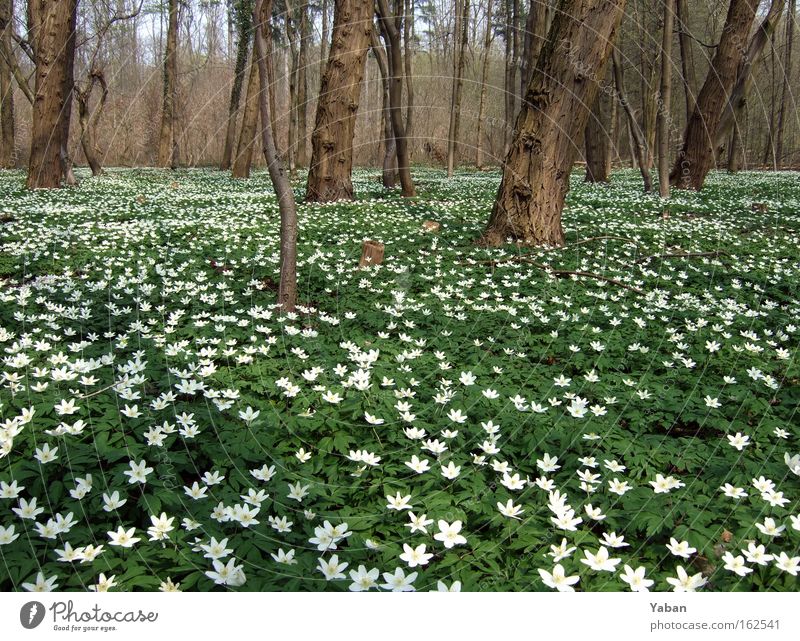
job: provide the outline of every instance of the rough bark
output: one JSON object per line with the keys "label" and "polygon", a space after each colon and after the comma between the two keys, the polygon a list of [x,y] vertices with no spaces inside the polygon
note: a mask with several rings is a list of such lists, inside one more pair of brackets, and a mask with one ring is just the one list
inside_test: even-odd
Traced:
{"label": "rough bark", "polygon": [[591,109],[584,135],[586,166],[585,182],[594,183],[608,183],[610,171],[610,122],[608,116],[609,111],[604,92],[598,92]]}
{"label": "rough bark", "polygon": [[737,73],[736,81],[715,135],[715,148],[719,149],[730,139],[734,128],[734,122],[742,120],[744,110],[753,81],[752,66],[761,54],[766,44],[773,35],[784,8],[784,0],[772,0],[768,13],[760,23],[755,33],[750,40],[747,51],[740,64]]}
{"label": "rough bark", "polygon": [[74,91],[74,63],[76,43],[77,1],[76,6],[70,17],[69,35],[65,45],[67,58],[67,63],[63,83],[64,105],[60,115],[61,138],[59,151],[62,174],[62,179],[65,185],[72,186],[77,185],[77,180],[74,174],[72,160],[69,154],[69,142],[72,106]]}
{"label": "rough bark", "polygon": [[605,68],[625,6],[625,0],[562,0],[530,83],[514,128],[514,137],[504,163],[503,174],[496,201],[482,240],[486,245],[500,245],[509,238],[531,245],[563,245],[564,241],[561,214],[569,185],[569,178],[578,150],[575,144],[585,129],[589,115],[589,107],[594,101],[599,91],[598,79],[603,77]]}
{"label": "rough bark", "polygon": [[[277,154],[272,132],[270,107],[267,92],[259,92],[259,108],[262,125],[261,130],[262,142],[272,185],[278,200],[280,215],[280,277],[278,295],[278,303],[284,313],[294,311],[297,303],[297,277],[296,273],[298,224],[296,206],[290,182],[284,172]],[[255,35],[255,55],[261,86],[269,86],[269,79],[266,57],[267,47],[264,35],[264,25],[270,25],[272,0],[256,0],[254,11]]]}
{"label": "rough bark", "polygon": [[13,168],[16,162],[15,137],[14,104],[12,76],[13,78],[12,64],[6,60],[6,56],[12,49],[12,32],[13,0],[0,0],[0,50],[0,94],[0,168]]}
{"label": "rough bark", "polygon": [[233,161],[232,178],[249,178],[256,137],[259,114],[259,96],[261,89],[259,78],[258,64],[254,53],[251,60],[245,106],[237,148],[236,154]]}
{"label": "rough bark", "polygon": [[306,191],[306,201],[326,202],[353,198],[353,188],[351,178],[353,159],[353,140],[366,59],[373,29],[373,0],[335,0],[332,38],[327,67],[322,77],[312,140],[312,156]]}
{"label": "rough bark", "polygon": [[529,0],[529,4],[524,36],[524,50],[521,63],[520,81],[523,95],[530,81],[531,74],[536,65],[538,58],[546,39],[547,18],[549,5],[547,0]]}
{"label": "rough bark", "polygon": [[612,64],[615,86],[619,102],[627,117],[629,133],[629,141],[631,149],[631,160],[638,165],[642,176],[644,191],[649,193],[652,189],[652,181],[646,155],[646,143],[642,132],[625,93],[623,69],[619,51],[615,49],[612,54]]}
{"label": "rough bark", "polygon": [[250,46],[252,23],[251,1],[247,0],[239,0],[236,11],[237,35],[238,39],[234,72],[234,78],[231,90],[226,131],[226,135],[220,169],[224,171],[231,169],[231,161],[236,140],[236,127],[245,75]]}
{"label": "rough bark", "polygon": [[162,113],[157,162],[160,167],[175,167],[175,115],[177,87],[177,45],[178,23],[178,0],[169,0],[169,11],[168,26],[163,69],[163,82]]}
{"label": "rough bark", "polygon": [[671,175],[671,185],[683,189],[701,190],[714,161],[714,137],[736,78],[738,68],[744,54],[746,41],[755,18],[758,0],[731,0],[723,33],[705,81],[688,124],[683,143]]}
{"label": "rough bark", "polygon": [[486,15],[486,22],[481,73],[481,83],[477,129],[476,142],[476,167],[480,170],[483,166],[483,141],[485,118],[489,53],[491,46],[493,37],[492,33],[492,0],[487,0]]}
{"label": "rough bark", "polygon": [[408,145],[402,113],[402,96],[404,69],[400,30],[402,26],[402,0],[395,0],[393,13],[389,8],[387,0],[376,0],[376,10],[381,31],[386,46],[389,74],[389,87],[390,113],[395,143],[398,169],[403,197],[412,197],[416,195],[414,184],[411,176],[408,149]]}
{"label": "rough bark", "polygon": [[30,40],[35,66],[35,86],[32,112],[31,149],[28,168],[27,185],[30,189],[60,187],[62,175],[61,154],[63,131],[62,113],[66,103],[65,80],[72,62],[68,56],[70,48],[65,46],[70,36],[69,32],[77,5],[77,0],[62,0],[58,2],[50,2],[46,0],[29,0],[28,5],[28,19]]}
{"label": "rough bark", "polygon": [[515,104],[516,90],[515,83],[516,67],[514,57],[514,48],[515,28],[514,21],[515,11],[514,7],[517,0],[505,0],[505,17],[506,23],[504,29],[505,52],[504,101],[505,123],[505,143],[507,147],[514,135],[513,128],[515,113]]}
{"label": "rough bark", "polygon": [[658,159],[659,193],[662,198],[668,198],[670,194],[669,167],[670,159],[670,137],[669,132],[672,79],[671,75],[672,67],[672,52],[673,30],[675,11],[675,0],[663,0],[664,8],[664,14],[661,49],[661,72],[657,120],[658,142]]}
{"label": "rough bark", "polygon": [[776,157],[779,164],[783,163],[783,149],[786,124],[790,110],[789,102],[791,93],[790,82],[792,71],[793,54],[795,23],[797,7],[796,6],[796,0],[790,0],[786,21],[785,38],[786,45],[784,62],[783,66],[784,70],[782,88],[782,93],[778,124],[776,135]]}
{"label": "rough bark", "polygon": [[454,44],[453,77],[451,99],[451,109],[449,121],[447,161],[447,172],[448,178],[453,177],[458,141],[458,136],[460,123],[461,99],[463,88],[464,65],[468,37],[469,19],[469,0],[456,0],[455,5],[455,33],[457,38]]}

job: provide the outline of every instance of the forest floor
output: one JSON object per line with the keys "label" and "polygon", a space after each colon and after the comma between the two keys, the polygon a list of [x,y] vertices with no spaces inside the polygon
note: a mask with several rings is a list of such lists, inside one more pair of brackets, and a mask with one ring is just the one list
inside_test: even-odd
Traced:
{"label": "forest floor", "polygon": [[[381,188],[375,169],[356,173],[356,202],[300,206],[299,311],[282,316],[272,311],[278,271],[278,212],[264,172],[241,182],[215,171],[112,170],[73,189],[26,193],[21,172],[0,174],[0,341],[3,351],[0,397],[0,589],[169,589],[324,590],[390,589],[537,590],[796,590],[800,568],[800,433],[800,176],[795,173],[712,174],[703,193],[675,193],[665,220],[659,198],[643,195],[635,172],[616,172],[610,186],[586,186],[576,172],[564,215],[565,249],[479,248],[475,243],[491,209],[500,174],[416,170],[418,197],[409,202]],[[367,238],[385,243],[384,264],[358,270],[362,243]],[[441,223],[438,234],[422,230],[425,219]]]}

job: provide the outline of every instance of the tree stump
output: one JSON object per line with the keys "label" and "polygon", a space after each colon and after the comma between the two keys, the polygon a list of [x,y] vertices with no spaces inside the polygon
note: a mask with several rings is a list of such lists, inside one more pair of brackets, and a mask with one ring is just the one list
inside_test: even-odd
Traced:
{"label": "tree stump", "polygon": [[440,223],[431,220],[427,220],[422,223],[422,228],[424,232],[434,233],[438,233],[440,229]]}
{"label": "tree stump", "polygon": [[359,268],[363,268],[369,266],[381,264],[383,262],[384,254],[384,245],[380,242],[368,240],[363,242],[362,253],[359,263]]}
{"label": "tree stump", "polygon": [[768,211],[768,207],[766,203],[753,203],[750,209],[754,212],[761,213],[765,213]]}

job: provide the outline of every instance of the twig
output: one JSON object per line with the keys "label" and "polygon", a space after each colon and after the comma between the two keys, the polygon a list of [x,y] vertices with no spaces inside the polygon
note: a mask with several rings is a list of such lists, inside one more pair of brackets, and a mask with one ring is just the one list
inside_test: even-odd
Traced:
{"label": "twig", "polygon": [[115,387],[118,383],[116,382],[112,384],[88,394],[84,395],[80,395],[76,398],[81,399],[86,399],[95,396]]}
{"label": "twig", "polygon": [[718,257],[722,255],[729,256],[728,252],[720,250],[709,252],[701,252],[679,253],[669,253],[657,255],[646,256],[635,261],[635,264],[641,263],[653,259],[660,259],[676,257],[677,258],[706,257]]}

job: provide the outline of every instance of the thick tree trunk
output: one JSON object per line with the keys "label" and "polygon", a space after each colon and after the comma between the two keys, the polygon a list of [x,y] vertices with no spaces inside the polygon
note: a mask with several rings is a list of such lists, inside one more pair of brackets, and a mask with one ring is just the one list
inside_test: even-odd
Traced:
{"label": "thick tree trunk", "polygon": [[547,18],[549,5],[547,0],[529,0],[529,5],[525,28],[524,41],[524,52],[522,58],[520,78],[523,97],[530,80],[531,74],[536,65],[539,55],[546,40]]}
{"label": "thick tree trunk", "polygon": [[[272,185],[278,200],[280,215],[280,277],[278,299],[282,312],[293,312],[297,303],[297,245],[298,225],[296,206],[290,182],[284,172],[277,154],[272,132],[270,108],[267,92],[258,92],[262,142]],[[269,86],[269,77],[266,57],[267,47],[263,28],[270,23],[272,0],[257,0],[254,10],[255,38],[255,57],[261,86]]]}
{"label": "thick tree trunk", "polygon": [[69,55],[70,48],[65,45],[70,37],[70,26],[73,22],[78,0],[62,0],[58,2],[43,0],[29,0],[28,5],[28,17],[30,40],[35,63],[35,85],[32,115],[31,148],[27,180],[27,188],[60,188],[62,175],[61,152],[64,130],[62,116],[66,102],[65,87],[68,70],[72,64]]}
{"label": "thick tree trunk", "polygon": [[[750,40],[747,51],[738,68],[736,82],[726,105],[724,113],[716,131],[715,140],[715,149],[722,147],[731,137],[734,127],[734,123],[742,119],[749,92],[753,82],[752,66],[761,54],[765,46],[774,33],[784,8],[784,0],[772,0],[769,11]],[[773,92],[776,86],[773,82],[772,86]]]}
{"label": "thick tree trunk", "polygon": [[616,48],[612,54],[612,65],[615,85],[618,99],[625,112],[628,121],[629,137],[629,144],[631,148],[631,162],[637,164],[642,175],[644,191],[648,193],[652,191],[652,181],[646,153],[646,142],[625,93],[623,69],[618,50]]}
{"label": "thick tree trunk", "polygon": [[461,99],[463,87],[464,61],[466,56],[469,22],[469,0],[456,0],[455,9],[456,26],[455,33],[457,37],[454,43],[453,77],[451,99],[451,109],[449,121],[447,162],[447,173],[449,179],[453,176],[455,164],[455,158],[457,151],[459,127],[460,123]]}
{"label": "thick tree trunk", "polygon": [[664,15],[661,50],[661,74],[659,96],[658,102],[659,106],[657,118],[658,142],[658,159],[659,191],[661,198],[669,198],[670,194],[669,168],[670,158],[670,137],[669,133],[672,78],[672,52],[673,30],[675,10],[675,0],[663,0],[664,6]]}
{"label": "thick tree trunk", "polygon": [[237,178],[249,178],[250,170],[257,132],[259,113],[259,96],[261,89],[259,79],[258,64],[254,53],[251,59],[246,100],[236,154],[233,162],[232,177]]}
{"label": "thick tree trunk", "polygon": [[694,91],[695,81],[694,62],[692,50],[691,40],[689,36],[689,21],[688,0],[677,0],[677,11],[680,57],[681,57],[682,81],[684,89],[684,94],[686,109],[685,115],[687,124],[695,107],[695,98]]}
{"label": "thick tree trunk", "polygon": [[585,182],[594,183],[608,183],[610,170],[610,137],[607,101],[604,92],[598,92],[591,109],[584,135],[586,166]]}
{"label": "thick tree trunk", "polygon": [[241,0],[238,6],[236,17],[238,38],[233,82],[230,97],[225,141],[222,160],[219,168],[224,171],[231,169],[231,161],[236,140],[236,127],[248,57],[252,26],[252,14],[250,10],[251,3],[245,0]]}
{"label": "thick tree trunk", "polygon": [[744,54],[746,42],[755,17],[758,0],[731,0],[725,26],[708,74],[700,93],[685,134],[683,145],[672,171],[671,182],[673,186],[683,189],[700,190],[714,162],[714,137],[736,78],[738,68]]}
{"label": "thick tree trunk", "polygon": [[175,118],[177,86],[177,45],[178,23],[178,0],[169,0],[169,14],[163,73],[163,86],[162,113],[157,162],[160,167],[175,167]]}
{"label": "thick tree trunk", "polygon": [[13,74],[11,62],[5,59],[12,52],[13,8],[13,0],[0,0],[0,54],[0,168],[13,168],[16,163],[15,136],[14,103],[12,78]]}
{"label": "thick tree trunk", "polygon": [[484,43],[481,76],[481,83],[477,129],[476,142],[476,167],[480,170],[483,166],[483,142],[485,119],[489,54],[493,37],[492,32],[492,0],[487,0],[486,15],[486,24],[484,38]]}
{"label": "thick tree trunk", "polygon": [[786,123],[790,109],[789,105],[791,88],[790,87],[790,80],[792,73],[792,61],[796,13],[797,9],[796,4],[796,0],[790,0],[786,22],[785,37],[786,48],[785,49],[784,68],[781,103],[776,134],[776,155],[778,164],[783,164],[783,149]]}
{"label": "thick tree trunk", "polygon": [[373,30],[372,20],[374,11],[373,0],[335,0],[332,39],[327,66],[321,81],[314,130],[312,134],[312,156],[307,185],[306,201],[326,202],[353,198],[353,188],[351,178],[353,159],[353,140],[366,59]]}
{"label": "thick tree trunk", "polygon": [[76,44],[77,2],[76,8],[71,15],[69,29],[69,34],[66,44],[67,64],[63,87],[64,105],[60,117],[61,136],[60,149],[60,158],[63,181],[65,185],[73,186],[78,184],[74,174],[72,160],[69,154],[69,143],[74,84],[74,63]]}
{"label": "thick tree trunk", "polygon": [[500,245],[509,238],[531,245],[563,245],[564,241],[561,214],[568,189],[570,175],[578,150],[575,144],[585,129],[589,115],[589,107],[594,101],[599,91],[598,79],[603,77],[605,68],[625,6],[625,0],[562,0],[530,83],[514,128],[514,137],[504,164],[503,175],[494,207],[482,240],[487,245]]}
{"label": "thick tree trunk", "polygon": [[514,134],[513,125],[516,113],[515,104],[516,91],[515,82],[516,68],[514,56],[514,40],[516,32],[514,23],[515,11],[515,3],[519,0],[505,0],[505,17],[506,23],[504,28],[505,50],[505,75],[504,94],[505,100],[504,104],[505,114],[505,146],[509,145]]}
{"label": "thick tree trunk", "polygon": [[299,37],[299,50],[297,80],[297,156],[296,161],[299,166],[304,167],[308,164],[307,141],[307,120],[308,86],[307,78],[308,56],[308,48],[311,39],[310,22],[308,14],[309,6],[307,1],[303,1],[300,6]]}
{"label": "thick tree trunk", "polygon": [[406,132],[402,114],[402,96],[404,69],[403,64],[403,54],[400,33],[402,22],[402,0],[395,0],[394,12],[390,12],[387,0],[376,0],[376,10],[381,30],[386,46],[389,74],[389,90],[391,122],[394,135],[398,168],[403,197],[412,197],[416,195],[414,184],[411,176]]}

